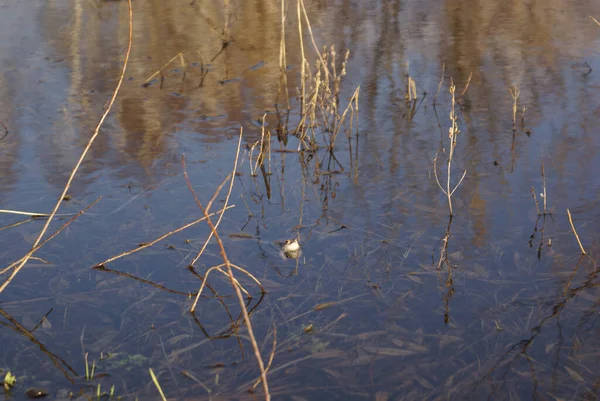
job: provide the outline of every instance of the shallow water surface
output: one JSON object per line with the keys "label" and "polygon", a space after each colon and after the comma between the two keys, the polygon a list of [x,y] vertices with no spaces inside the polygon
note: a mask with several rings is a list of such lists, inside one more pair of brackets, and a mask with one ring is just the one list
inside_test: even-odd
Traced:
{"label": "shallow water surface", "polygon": [[[268,369],[271,397],[284,400],[597,399],[600,386],[598,226],[600,83],[600,27],[589,16],[600,18],[600,4],[592,1],[532,1],[508,6],[494,1],[305,1],[311,32],[301,19],[308,85],[318,79],[316,46],[325,53],[328,70],[339,75],[339,103],[323,103],[312,126],[306,125],[317,150],[300,139],[302,62],[296,1],[285,2],[286,81],[281,74],[281,2],[255,0],[235,2],[190,0],[133,2],[133,49],[120,93],[50,228],[50,234],[100,196],[100,201],[40,249],[0,295],[0,367],[18,376],[12,397],[24,400],[27,388],[44,386],[52,400],[111,391],[125,399],[161,399],[147,369],[152,368],[169,399],[263,399],[262,385],[249,394],[260,373],[235,294],[226,276],[213,269],[193,315],[189,310],[209,268],[223,263],[220,246],[213,237],[193,268],[189,267],[211,233],[204,221],[177,231],[203,216],[184,177],[183,154],[190,184],[205,207],[234,166],[240,130],[243,134],[230,198],[228,180],[213,202],[212,213],[230,204],[217,229],[230,261],[255,276],[266,292],[242,272],[235,275],[252,298],[244,297],[256,340]],[[128,8],[126,1],[77,1],[23,2],[8,0],[0,9],[0,210],[49,214],[116,86],[127,46]],[[0,216],[0,258],[4,269],[32,247],[46,220],[4,212]],[[456,86],[455,109],[459,132],[451,166],[451,185],[466,177],[452,195],[453,218],[435,176],[445,188],[453,82]],[[325,129],[321,113],[337,106],[339,118],[350,105],[330,152],[334,131]],[[302,252],[296,260],[281,254],[281,243],[299,237]],[[588,256],[583,258],[569,221],[567,209]],[[143,245],[173,231],[178,232],[148,247]],[[112,256],[142,248],[137,252],[106,263]],[[406,100],[413,80],[417,99]],[[256,164],[262,146],[263,167]]]}

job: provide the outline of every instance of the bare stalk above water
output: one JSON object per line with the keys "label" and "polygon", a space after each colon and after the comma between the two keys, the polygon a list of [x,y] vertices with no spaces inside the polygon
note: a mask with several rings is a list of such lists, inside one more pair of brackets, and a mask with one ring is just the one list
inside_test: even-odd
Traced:
{"label": "bare stalk above water", "polygon": [[163,78],[163,70],[168,66],[175,60],[178,58],[180,59],[181,67],[185,69],[185,61],[183,52],[181,52],[177,54],[164,64],[161,68],[156,71],[150,76],[141,84],[145,87],[149,86],[150,81],[158,75],[162,76]]}
{"label": "bare stalk above water", "polygon": [[513,99],[513,105],[512,109],[513,113],[512,119],[513,123],[513,132],[516,131],[516,119],[518,107],[517,104],[520,93],[520,91],[516,86],[512,86],[514,87],[509,88],[509,92],[510,92]]}
{"label": "bare stalk above water", "polygon": [[29,252],[25,255],[9,277],[0,287],[0,293],[6,288],[27,262],[32,255],[48,229],[61,204],[69,189],[74,178],[93,143],[99,134],[99,130],[111,109],[115,101],[122,84],[127,67],[131,51],[133,27],[133,17],[131,0],[128,0],[129,16],[129,24],[128,45],[124,61],[123,67],[119,76],[117,85],[109,102],[105,110],[97,124],[93,133],[81,154],[76,164],[73,168],[65,186],[44,226],[34,242]]}
{"label": "bare stalk above water", "polygon": [[406,102],[409,103],[417,100],[416,84],[414,79],[411,77],[409,68],[409,64],[407,62],[407,83],[405,97]]}
{"label": "bare stalk above water", "polygon": [[297,0],[297,9],[298,25],[300,45],[301,57],[301,115],[305,114],[306,106],[306,78],[305,67],[307,62],[306,60],[304,46],[302,26],[301,9],[300,0]]}
{"label": "bare stalk above water", "polygon": [[552,213],[548,211],[547,206],[547,189],[545,173],[545,168],[543,160],[541,166],[542,185],[543,185],[542,191],[539,196],[543,199],[543,208],[544,209],[540,210],[538,200],[536,196],[535,189],[536,188],[532,187],[531,192],[535,203],[538,216],[543,215],[551,215]]}
{"label": "bare stalk above water", "polygon": [[289,95],[288,91],[287,70],[287,56],[286,51],[285,32],[286,10],[286,0],[281,0],[281,30],[280,53],[280,66],[281,82],[284,88],[287,109],[290,110]]}
{"label": "bare stalk above water", "polygon": [[[218,227],[224,215],[226,209],[228,205],[236,174],[238,161],[239,151],[241,143],[242,137],[242,128],[240,128],[240,133],[239,137],[237,150],[236,157],[233,170],[230,181],[229,189],[226,197],[224,206],[215,225],[215,229]],[[213,232],[211,232],[200,251],[199,251],[190,264],[190,267],[194,265],[203,253],[213,236]],[[208,204],[206,210],[209,211],[212,204],[220,191],[220,187],[214,194],[212,198]],[[206,217],[210,219],[210,216]],[[187,173],[186,176],[187,179]]]}
{"label": "bare stalk above water", "polygon": [[450,92],[452,96],[452,105],[450,114],[451,126],[449,129],[449,148],[447,162],[447,179],[445,188],[441,185],[437,172],[437,153],[434,159],[434,172],[437,184],[447,198],[450,216],[453,216],[452,198],[451,198],[466,176],[467,170],[465,170],[458,183],[452,188],[451,185],[451,167],[458,136],[460,132],[458,125],[455,104],[456,106],[456,98],[455,96],[456,88],[451,78]]}

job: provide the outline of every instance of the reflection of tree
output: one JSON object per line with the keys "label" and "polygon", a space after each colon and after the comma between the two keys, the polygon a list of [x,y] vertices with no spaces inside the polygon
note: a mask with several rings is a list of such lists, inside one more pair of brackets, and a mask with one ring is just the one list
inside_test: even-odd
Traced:
{"label": "reflection of tree", "polygon": [[[447,326],[450,320],[450,302],[455,292],[452,274],[452,270],[457,266],[452,266],[452,265],[448,257],[448,252],[449,242],[451,235],[451,226],[453,218],[454,217],[450,216],[445,233],[440,239],[436,247],[441,244],[437,266],[437,270],[440,271],[444,266],[446,269],[446,276],[444,283],[445,292],[443,293],[444,313],[444,322]],[[435,256],[432,253],[432,258]]]}

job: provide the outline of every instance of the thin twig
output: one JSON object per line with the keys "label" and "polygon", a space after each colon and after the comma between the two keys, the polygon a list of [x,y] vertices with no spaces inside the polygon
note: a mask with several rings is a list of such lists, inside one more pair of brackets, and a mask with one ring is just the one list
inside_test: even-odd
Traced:
{"label": "thin twig", "polygon": [[[22,211],[14,210],[0,209],[0,213],[22,215],[34,217],[47,217],[51,214],[43,213],[28,212]],[[75,214],[76,213],[69,213],[65,214],[55,214],[55,216],[71,216]]]}
{"label": "thin twig", "polygon": [[[273,343],[272,348],[267,366],[265,370],[267,373],[270,368],[272,364],[277,346],[277,330],[275,324],[273,324]],[[260,383],[260,379],[258,379],[254,384],[251,389],[255,389],[258,385]]]}
{"label": "thin twig", "polygon": [[[228,204],[232,189],[235,178],[235,174],[237,169],[238,158],[236,157],[233,173],[232,172],[229,189],[226,198],[224,208],[226,208]],[[193,265],[200,257],[203,253],[208,244],[213,237],[213,233],[211,232],[208,237],[200,251],[192,261],[189,265]],[[216,224],[215,223],[215,227],[218,227],[224,215],[225,209],[222,209]],[[213,196],[211,200],[207,205],[207,210],[209,210],[212,203],[220,191],[220,188]],[[241,145],[242,134],[243,130],[240,126],[240,133],[238,143],[238,150]],[[264,126],[264,116],[263,118],[263,128]],[[199,201],[196,199],[197,203]]]}
{"label": "thin twig", "polygon": [[[206,220],[206,217],[202,217],[187,224],[175,230],[169,232],[148,243],[145,243],[131,250],[123,252],[93,266],[94,267],[104,266],[109,263],[113,261],[129,255],[140,251],[151,246],[164,239],[183,230],[192,226],[202,221]],[[226,208],[224,208],[217,212],[209,214],[210,217],[222,211],[235,207],[235,205],[231,205]]]}
{"label": "thin twig", "polygon": [[[148,86],[148,83],[156,76],[162,73],[163,69],[167,67],[170,64],[177,58],[179,57],[183,57],[183,52],[179,53],[173,57],[167,62],[159,69],[142,83],[142,86]],[[182,66],[183,64],[183,58],[182,60]]]}
{"label": "thin twig", "polygon": [[446,191],[442,186],[439,180],[439,178],[437,172],[437,157],[439,153],[439,152],[440,151],[436,152],[436,156],[435,156],[433,161],[434,167],[434,174],[438,186],[445,195],[447,195]]}

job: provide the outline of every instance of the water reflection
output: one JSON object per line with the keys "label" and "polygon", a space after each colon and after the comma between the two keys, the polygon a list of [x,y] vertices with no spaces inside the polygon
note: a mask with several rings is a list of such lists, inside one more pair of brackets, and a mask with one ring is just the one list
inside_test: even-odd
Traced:
{"label": "water reflection", "polygon": [[[74,214],[100,195],[102,201],[47,245],[2,295],[5,325],[31,330],[52,307],[47,325],[36,328],[36,342],[47,345],[77,372],[83,367],[82,345],[113,377],[125,397],[154,395],[144,368],[153,367],[167,392],[186,396],[200,392],[242,397],[258,376],[228,282],[215,280],[193,316],[188,311],[208,267],[221,263],[218,248],[212,242],[193,270],[188,268],[210,231],[200,223],[115,262],[110,268],[89,269],[102,261],[175,230],[201,217],[181,175],[180,154],[186,154],[191,182],[204,203],[232,168],[239,125],[243,126],[246,148],[236,176],[231,203],[220,228],[231,259],[255,275],[268,291],[264,299],[254,292],[248,306],[265,361],[274,354],[269,380],[273,395],[291,399],[342,396],[346,399],[487,399],[597,396],[597,269],[593,259],[581,259],[564,210],[569,207],[586,250],[594,257],[598,252],[596,233],[599,141],[594,128],[600,109],[598,68],[600,29],[588,16],[600,14],[597,2],[534,2],[507,5],[495,2],[327,1],[305,2],[317,45],[335,45],[337,71],[341,70],[346,49],[351,51],[336,106],[343,111],[360,84],[359,107],[349,134],[341,130],[334,149],[327,149],[329,132],[316,130],[315,139],[323,148],[313,152],[298,152],[304,143],[292,134],[300,122],[301,65],[296,2],[286,3],[287,87],[282,86],[280,62],[281,2],[255,0],[235,3],[197,0],[172,3],[153,1],[134,3],[134,48],[124,87],[61,211]],[[0,6],[0,119],[10,133],[0,140],[0,208],[48,212],[114,88],[126,46],[127,2],[67,1],[36,3],[14,1]],[[457,103],[460,129],[452,183],[467,169],[467,176],[453,198],[454,217],[448,222],[446,199],[435,182],[433,160],[447,142],[451,102],[448,86],[451,77],[461,92]],[[73,388],[36,350],[4,345],[5,365],[20,374],[52,380],[55,392]],[[39,220],[0,230],[0,258],[8,264],[22,256],[41,227]],[[300,237],[302,254],[281,257],[281,240]],[[304,24],[307,65],[314,77],[317,57]],[[0,228],[16,223],[20,217],[1,214]],[[5,344],[15,344],[15,330],[1,331]],[[536,201],[547,201],[552,215],[536,209]],[[515,120],[510,89],[519,93]],[[261,151],[266,162],[262,168],[254,164]],[[100,360],[107,353],[121,354],[115,359]],[[186,371],[185,379],[170,372]]]}

